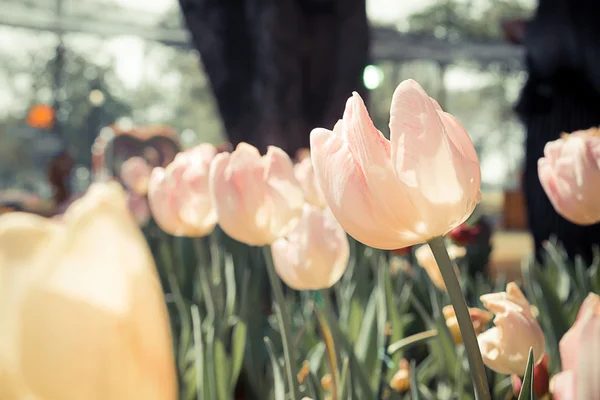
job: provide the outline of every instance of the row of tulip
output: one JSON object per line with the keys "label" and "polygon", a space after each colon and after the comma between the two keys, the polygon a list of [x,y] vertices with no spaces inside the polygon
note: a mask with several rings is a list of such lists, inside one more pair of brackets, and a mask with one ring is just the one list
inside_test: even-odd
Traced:
{"label": "row of tulip", "polygon": [[[523,386],[522,399],[541,380],[539,369],[557,372],[558,342],[568,329],[560,345],[563,371],[552,380],[556,398],[595,399],[600,393],[594,377],[597,335],[600,298],[591,294],[583,303],[583,293],[596,290],[597,267],[587,272],[580,268],[572,280],[563,267],[560,273],[579,290],[558,296],[534,267],[524,288],[535,304],[533,308],[517,285],[509,282],[504,292],[479,291],[481,305],[490,311],[467,307],[458,279],[461,270],[451,261],[441,236],[463,224],[479,200],[480,172],[475,152],[466,131],[412,80],[399,85],[392,102],[389,142],[373,125],[362,100],[355,94],[349,99],[344,115],[332,131],[317,128],[311,135],[311,155],[295,165],[285,153],[272,146],[264,157],[253,146],[241,144],[231,153],[219,153],[208,144],[178,154],[170,166],[152,170],[140,159],[130,159],[122,167],[122,180],[130,190],[129,206],[148,204],[154,220],[168,236],[147,228],[150,251],[126,207],[125,194],[115,183],[96,184],[57,221],[14,212],[0,217],[0,340],[0,399],[147,399],[230,398],[243,370],[253,386],[265,381],[261,350],[267,328],[266,348],[274,383],[267,391],[255,390],[263,398],[323,398],[319,386],[333,398],[390,398],[409,389],[413,398],[439,398],[450,387],[461,398],[470,398],[473,388],[479,400],[496,396],[497,380],[484,370],[481,361],[500,374],[513,375],[513,387]],[[405,248],[427,242],[413,253],[428,273],[406,272],[394,277],[382,249]],[[269,276],[277,322],[274,326],[260,309],[262,272]],[[573,318],[557,322],[560,308],[580,309],[576,324],[569,329]],[[410,348],[429,341],[429,357],[410,356]],[[471,366],[472,385],[462,379],[464,351]],[[171,324],[167,317],[161,283],[166,290]],[[284,292],[278,277],[290,287],[304,292]],[[314,384],[314,375],[328,371],[320,385]],[[560,189],[561,199],[575,190]],[[494,313],[494,327],[486,329]]]}

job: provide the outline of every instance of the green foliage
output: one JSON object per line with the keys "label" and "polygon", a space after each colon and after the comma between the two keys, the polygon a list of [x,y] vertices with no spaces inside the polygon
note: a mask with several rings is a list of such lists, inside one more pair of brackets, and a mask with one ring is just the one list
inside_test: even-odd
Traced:
{"label": "green foliage", "polygon": [[[351,260],[347,271],[339,282],[328,290],[313,292],[284,291],[284,304],[278,304],[291,322],[291,338],[283,339],[274,315],[262,249],[249,247],[232,240],[217,229],[209,238],[197,239],[172,238],[151,225],[146,233],[157,263],[170,311],[182,400],[200,399],[219,400],[235,398],[236,394],[246,399],[287,399],[295,391],[312,399],[474,399],[464,346],[455,344],[440,310],[449,302],[446,294],[435,287],[423,269],[410,263],[414,256],[397,256],[370,248],[351,240]],[[597,260],[589,269],[580,261],[570,264],[558,246],[548,244],[546,265],[528,265],[524,270],[524,287],[530,301],[540,312],[539,320],[546,335],[551,375],[560,370],[558,341],[573,322],[580,304],[590,290],[597,292],[600,287]],[[469,305],[478,307],[477,299],[482,294],[504,289],[504,282],[490,283],[484,274],[471,275],[465,272],[461,278]],[[405,393],[397,393],[389,385],[403,358],[410,361],[410,389]],[[509,377],[489,371],[488,379],[494,399],[510,398],[512,391]],[[290,363],[301,373],[290,383],[283,350],[284,339],[291,342]],[[465,262],[487,262],[479,254],[489,252],[489,241],[484,241],[475,258],[466,257]],[[528,374],[524,381],[521,397],[526,399],[531,381]],[[461,271],[484,271],[482,266],[460,265]],[[328,374],[331,378],[328,387],[324,389],[320,380]]]}

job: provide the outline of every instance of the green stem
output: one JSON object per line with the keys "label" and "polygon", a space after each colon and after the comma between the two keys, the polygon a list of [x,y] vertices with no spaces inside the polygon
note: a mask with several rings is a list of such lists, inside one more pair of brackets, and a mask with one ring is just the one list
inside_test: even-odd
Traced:
{"label": "green stem", "polygon": [[300,395],[297,383],[297,368],[292,353],[291,322],[290,317],[286,309],[286,305],[281,282],[275,270],[272,257],[270,246],[264,246],[263,251],[266,267],[273,293],[274,299],[274,308],[282,340],[282,344],[285,362],[285,366],[286,376],[291,394],[290,400],[300,400]]}
{"label": "green stem", "polygon": [[427,241],[430,247],[439,267],[447,289],[448,294],[455,312],[466,351],[477,400],[491,400],[485,369],[478,344],[477,339],[466,303],[457,277],[451,260],[448,254],[442,237],[437,237]]}

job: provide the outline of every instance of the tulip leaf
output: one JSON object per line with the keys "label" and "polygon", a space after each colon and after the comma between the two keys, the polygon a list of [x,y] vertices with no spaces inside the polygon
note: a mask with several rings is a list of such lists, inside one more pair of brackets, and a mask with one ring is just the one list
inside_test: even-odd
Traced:
{"label": "tulip leaf", "polygon": [[533,375],[534,365],[534,361],[533,350],[534,349],[530,348],[527,364],[525,376],[524,375],[521,391],[518,400],[534,400],[533,381],[534,377]]}
{"label": "tulip leaf", "polygon": [[[384,280],[385,288],[386,305],[388,313],[388,320],[390,325],[391,333],[390,341],[393,343],[397,342],[404,337],[404,326],[399,313],[399,307],[395,304],[395,300],[393,291],[392,282],[389,275],[389,268],[384,268],[385,273],[386,275]],[[403,354],[402,352],[398,352],[391,357],[394,364],[398,364]]]}
{"label": "tulip leaf", "polygon": [[348,396],[349,390],[351,390],[351,385],[349,377],[349,358],[345,357],[343,361],[341,373],[340,384],[340,399],[346,399]]}
{"label": "tulip leaf", "polygon": [[273,376],[274,386],[274,399],[278,400],[281,399],[285,399],[285,388],[282,369],[277,359],[271,340],[267,337],[264,338],[266,347],[271,363],[271,368]]}
{"label": "tulip leaf", "polygon": [[375,322],[377,315],[377,292],[374,290],[367,304],[358,337],[355,346],[355,351],[356,355],[360,361],[364,362],[371,348],[371,341],[373,332],[376,328]]}
{"label": "tulip leaf", "polygon": [[594,246],[593,251],[593,260],[588,272],[589,272],[590,282],[594,293],[600,293],[600,250],[598,246]]}
{"label": "tulip leaf", "polygon": [[237,384],[237,383],[243,364],[246,344],[247,326],[243,320],[238,320],[233,328],[232,336],[231,369],[231,375],[230,386],[233,390]]}
{"label": "tulip leaf", "polygon": [[[350,361],[350,366],[352,377],[356,377],[357,385],[353,385],[353,388],[359,387],[361,391],[361,398],[368,399],[375,398],[371,387],[368,380],[364,366],[361,364],[356,355],[351,344],[346,336],[342,332],[338,324],[332,324],[330,327],[334,336],[340,340],[342,348],[345,350]],[[323,352],[324,350],[324,344],[323,346]]]}
{"label": "tulip leaf", "polygon": [[318,372],[321,370],[321,366],[323,361],[323,358],[325,354],[326,348],[325,344],[323,342],[319,342],[308,352],[307,359],[309,362],[309,368],[311,371]]}
{"label": "tulip leaf", "polygon": [[248,270],[244,270],[242,281],[241,300],[242,300],[239,312],[239,316],[232,330],[231,357],[232,361],[231,380],[230,385],[233,391],[236,385],[243,365],[246,347],[248,328],[247,322],[248,315],[249,291],[250,273]]}
{"label": "tulip leaf", "polygon": [[592,289],[591,287],[591,283],[587,275],[587,271],[588,267],[585,264],[585,262],[581,256],[577,255],[575,258],[575,276],[578,283],[579,289],[579,296],[582,301]]}
{"label": "tulip leaf", "polygon": [[546,254],[546,268],[544,274],[549,281],[555,283],[553,285],[556,289],[556,294],[561,301],[566,301],[569,295],[571,286],[577,287],[577,280],[571,269],[565,265],[565,258],[552,241],[548,241],[545,246]]}
{"label": "tulip leaf", "polygon": [[[226,255],[224,264],[225,276],[226,297],[225,306],[225,316],[227,320],[234,315],[236,302],[237,290],[235,271],[235,267],[233,259],[230,255]],[[242,281],[242,285],[244,285],[246,281]],[[247,273],[247,270],[244,271]]]}
{"label": "tulip leaf", "polygon": [[194,347],[194,358],[196,378],[197,398],[198,400],[209,399],[209,388],[205,381],[206,376],[205,371],[203,342],[201,326],[201,321],[199,311],[197,305],[192,305],[191,308],[192,323],[193,327]]}
{"label": "tulip leaf", "polygon": [[411,360],[410,365],[410,382],[411,400],[420,400],[421,398],[421,394],[419,388],[419,383],[417,379],[417,371],[416,364],[415,360]]}

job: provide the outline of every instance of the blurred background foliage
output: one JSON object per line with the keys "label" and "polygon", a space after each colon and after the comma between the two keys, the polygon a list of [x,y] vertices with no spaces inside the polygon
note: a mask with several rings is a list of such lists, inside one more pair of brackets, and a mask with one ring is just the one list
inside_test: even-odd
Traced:
{"label": "blurred background foliage", "polygon": [[[29,128],[24,121],[28,111],[33,104],[49,104],[57,107],[57,127],[61,142],[70,149],[78,165],[76,177],[84,188],[89,182],[89,147],[101,128],[117,121],[142,125],[163,124],[172,126],[179,132],[184,147],[203,141],[218,143],[223,141],[223,128],[216,110],[210,86],[202,71],[197,53],[180,44],[186,40],[177,0],[142,2],[131,0],[41,1],[0,0],[3,10],[0,22],[0,187],[33,190],[44,198],[50,195],[40,164],[57,145],[40,139],[46,134]],[[524,78],[518,54],[507,43],[503,48],[510,56],[491,59],[479,55],[477,47],[488,43],[501,44],[500,20],[530,14],[534,4],[532,0],[449,0],[413,2],[405,6],[392,0],[368,0],[367,7],[373,29],[384,27],[400,32],[419,48],[430,51],[419,55],[400,46],[385,50],[394,55],[393,60],[373,59],[373,68],[365,72],[365,84],[372,89],[370,109],[377,126],[386,133],[391,94],[399,81],[410,77],[417,80],[465,125],[472,136],[481,159],[485,190],[517,186],[522,153],[523,129],[513,115],[512,107]],[[450,62],[444,61],[453,48],[445,44],[461,45],[464,50],[459,56],[450,55]],[[61,30],[58,20],[65,21],[69,29]],[[378,36],[374,34],[373,47],[377,47]]]}

